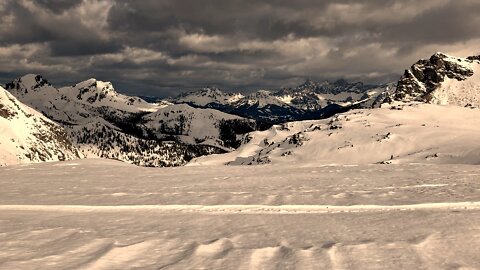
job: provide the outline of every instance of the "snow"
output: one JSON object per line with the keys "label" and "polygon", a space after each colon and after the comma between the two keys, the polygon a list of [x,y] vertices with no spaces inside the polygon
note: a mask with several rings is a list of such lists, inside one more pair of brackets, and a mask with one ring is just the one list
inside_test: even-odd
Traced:
{"label": "snow", "polygon": [[473,106],[480,107],[480,62],[476,61],[472,63],[465,62],[467,60],[462,60],[462,65],[472,70],[473,70],[473,76],[467,78],[463,81],[459,81],[455,79],[450,79],[447,77],[440,87],[434,91],[432,103],[437,104],[446,105],[450,104],[457,105],[462,105],[469,104]]}
{"label": "snow", "polygon": [[[480,148],[478,142],[480,127],[480,110],[475,108],[399,102],[376,109],[353,110],[328,119],[287,123],[246,135],[240,148],[230,153],[199,158],[182,168],[143,168],[111,160],[93,159],[0,167],[0,269],[335,269],[480,269],[480,233],[478,229],[480,222]],[[28,75],[20,80],[24,87],[14,94],[44,108],[60,106],[71,113],[88,113],[91,108],[109,107],[126,112],[156,111],[143,116],[145,128],[156,130],[170,124],[183,131],[182,139],[213,144],[219,140],[218,124],[221,119],[242,119],[214,110],[193,108],[185,104],[152,105],[116,93],[110,83],[91,79],[61,91],[41,82],[36,75]],[[36,130],[57,126],[0,88],[0,126],[2,150],[0,161],[18,157],[19,145],[29,140]],[[446,81],[435,95],[438,104],[465,103],[467,97],[476,95],[478,79],[477,74],[463,81]],[[265,90],[236,102],[248,100],[258,102],[259,107],[275,102],[288,106]],[[106,126],[115,131],[115,125],[96,117],[93,122],[79,122],[76,128],[88,127],[92,130]],[[341,94],[321,99],[346,97]],[[52,102],[52,95],[64,94]],[[130,139],[122,137],[121,141],[132,143]],[[373,89],[371,95],[379,94]]]}
{"label": "snow", "polygon": [[221,146],[219,125],[222,120],[244,119],[243,118],[233,115],[225,113],[212,109],[206,109],[194,108],[186,104],[176,104],[160,109],[153,113],[149,114],[143,118],[145,123],[143,125],[148,129],[156,131],[157,134],[161,135],[165,135],[165,132],[161,129],[169,129],[173,130],[177,129],[181,131],[179,136],[177,136],[180,141],[187,143],[194,144],[199,140],[206,144],[214,146]]}
{"label": "snow", "polygon": [[[69,123],[77,123],[84,124],[92,121],[92,114],[95,114],[97,108],[107,108],[126,113],[153,112],[165,105],[151,104],[136,97],[131,97],[117,93],[110,82],[103,82],[92,78],[72,86],[56,88],[49,84],[41,84],[46,81],[40,76],[33,74],[29,74],[17,79],[13,83],[19,87],[8,90],[22,102],[41,112],[45,112],[50,118]],[[40,79],[40,82],[36,80]]]}
{"label": "snow", "polygon": [[292,100],[295,98],[290,95],[283,95],[285,96],[281,96],[277,97],[280,101],[286,104],[290,105],[292,104]]}
{"label": "snow", "polygon": [[263,108],[267,106],[275,105],[281,107],[289,107],[289,105],[288,105],[273,95],[271,91],[265,90],[260,90],[258,91],[250,94],[245,97],[237,102],[237,106],[248,105],[253,106],[251,105],[255,105],[259,108]]}
{"label": "snow", "polygon": [[250,140],[235,151],[222,155],[215,155],[203,157],[193,160],[189,166],[229,164],[235,165],[262,164],[266,163],[283,164],[294,164],[301,166],[312,164],[362,164],[385,163],[449,163],[480,164],[480,148],[477,142],[480,131],[480,110],[453,106],[443,106],[427,104],[400,104],[379,109],[361,110],[354,110],[329,119],[310,121],[293,122],[275,126],[268,130],[249,134]]}
{"label": "snow", "polygon": [[[100,107],[105,106],[127,112],[142,112],[140,111],[151,112],[155,111],[159,108],[154,104],[149,103],[137,97],[132,97],[117,93],[113,87],[112,83],[100,81],[93,78],[79,83],[74,86],[68,87],[63,87],[59,89],[60,92],[70,97],[71,99],[93,107]],[[83,97],[78,101],[78,94],[84,91],[87,91],[80,95]],[[94,102],[89,101],[89,97],[94,98]],[[106,96],[103,98],[97,96],[102,95]]]}
{"label": "snow", "polygon": [[0,154],[0,166],[22,163],[26,163],[46,161],[56,161],[64,159],[74,159],[80,157],[76,149],[72,146],[70,142],[64,141],[63,130],[58,126],[38,112],[20,102],[2,87],[0,87]]}
{"label": "snow", "polygon": [[406,164],[342,166],[325,166],[265,165],[246,168],[241,166],[161,168],[144,168],[113,161],[88,159],[70,162],[0,167],[0,269],[11,269],[246,269],[442,269],[450,267],[461,269],[479,269],[480,235],[478,231],[480,199],[479,168],[472,165]]}

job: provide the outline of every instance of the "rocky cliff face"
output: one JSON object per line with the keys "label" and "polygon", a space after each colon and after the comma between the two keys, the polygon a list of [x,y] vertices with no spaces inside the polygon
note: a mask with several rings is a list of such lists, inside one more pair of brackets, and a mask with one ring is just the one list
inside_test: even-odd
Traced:
{"label": "rocky cliff face", "polygon": [[476,56],[464,58],[452,57],[439,52],[426,59],[420,60],[405,71],[404,75],[399,80],[394,95],[394,99],[400,101],[416,101],[439,104],[450,104],[466,106],[470,103],[478,103],[478,94],[480,80],[478,72],[480,65],[480,56]]}

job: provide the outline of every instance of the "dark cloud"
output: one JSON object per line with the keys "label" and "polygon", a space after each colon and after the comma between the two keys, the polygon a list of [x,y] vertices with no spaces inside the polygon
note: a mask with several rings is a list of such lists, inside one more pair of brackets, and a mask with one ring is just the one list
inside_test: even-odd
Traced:
{"label": "dark cloud", "polygon": [[437,51],[453,54],[476,54],[480,40],[479,18],[480,2],[473,0],[296,0],[202,0],[145,0],[139,1],[115,0],[0,0],[0,76],[2,80],[28,72],[42,73],[58,84],[71,84],[90,77],[111,81],[123,92],[164,96],[208,85],[246,91],[259,88],[276,88],[294,85],[307,77],[320,80],[343,78],[376,82],[395,80],[404,69],[420,58],[424,58]]}
{"label": "dark cloud", "polygon": [[57,13],[61,13],[78,5],[83,1],[80,0],[36,0],[35,2],[37,3],[44,8],[51,10],[53,12]]}

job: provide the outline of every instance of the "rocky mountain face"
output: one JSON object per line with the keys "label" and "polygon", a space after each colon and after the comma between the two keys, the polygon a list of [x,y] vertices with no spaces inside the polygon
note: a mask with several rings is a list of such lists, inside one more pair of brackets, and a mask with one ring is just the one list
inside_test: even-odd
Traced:
{"label": "rocky mountain face", "polygon": [[229,113],[254,119],[267,125],[290,121],[315,119],[328,117],[336,113],[347,111],[352,108],[367,108],[374,107],[378,102],[378,97],[387,91],[393,90],[393,85],[389,84],[383,85],[366,85],[360,82],[354,83],[350,83],[344,80],[339,80],[335,82],[316,82],[312,80],[307,80],[306,82],[294,88],[285,88],[275,92],[262,90],[246,95],[227,93],[223,92],[217,88],[213,89],[209,88],[183,94],[175,98],[168,100],[174,103],[186,103],[196,107],[209,108],[214,108]]}
{"label": "rocky mountain face", "polygon": [[116,92],[111,83],[90,79],[69,87],[56,88],[41,76],[30,74],[17,79],[7,85],[7,89],[15,96],[23,102],[42,112],[45,116],[58,123],[63,127],[71,140],[88,157],[112,158],[144,166],[176,166],[184,164],[193,158],[202,155],[229,151],[239,144],[237,132],[247,132],[255,130],[255,122],[216,111],[190,107],[186,105],[176,105],[165,103],[151,104],[139,98],[126,96]]}
{"label": "rocky mountain face", "polygon": [[449,56],[442,53],[437,53],[427,59],[420,60],[407,70],[398,82],[393,98],[399,101],[416,101],[437,104],[447,104],[465,106],[480,106],[480,56],[475,56],[463,58]]}
{"label": "rocky mountain face", "polygon": [[7,165],[25,163],[52,161],[59,161],[77,159],[83,157],[79,151],[69,139],[64,129],[41,114],[33,109],[23,104],[1,86],[0,88],[0,129],[1,133],[0,142],[0,165]]}

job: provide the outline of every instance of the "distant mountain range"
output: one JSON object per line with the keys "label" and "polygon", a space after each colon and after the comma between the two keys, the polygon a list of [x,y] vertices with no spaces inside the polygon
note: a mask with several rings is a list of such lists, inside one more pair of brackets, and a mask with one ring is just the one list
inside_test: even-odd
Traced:
{"label": "distant mountain range", "polygon": [[325,118],[352,108],[371,108],[379,105],[381,100],[377,100],[384,92],[393,92],[395,84],[373,85],[365,85],[361,82],[350,83],[342,79],[332,83],[326,81],[321,83],[309,80],[295,88],[286,88],[276,91],[261,90],[245,95],[238,93],[228,93],[216,88],[206,88],[182,94],[174,98],[166,99],[171,103],[185,103],[198,108],[212,108],[269,124],[282,123],[286,121],[293,121]]}
{"label": "distant mountain range", "polygon": [[[354,109],[366,109],[377,108],[386,103],[407,103],[416,102],[473,107],[480,107],[480,56],[459,58],[437,53],[428,59],[420,60],[407,70],[397,83],[378,85],[366,85],[360,82],[350,83],[344,80],[333,82],[317,82],[310,80],[294,88],[286,88],[275,91],[260,90],[246,95],[221,91],[217,88],[206,88],[182,94],[174,98],[152,102],[118,93],[111,83],[90,79],[71,86],[58,88],[52,85],[40,75],[29,74],[15,80],[0,89],[0,129],[2,136],[0,143],[0,164],[10,164],[74,159],[85,157],[94,157],[115,159],[143,166],[176,166],[183,165],[195,158],[205,155],[230,152],[255,141],[247,133],[259,130],[264,132],[285,133],[288,140],[274,147],[270,145],[274,140],[267,136],[263,146],[257,145],[257,149],[266,149],[255,158],[270,159],[265,153],[275,151],[282,155],[292,150],[282,152],[286,143],[294,145],[307,139],[299,132],[288,135],[289,123],[282,132],[271,125],[294,121],[322,119]],[[355,129],[350,131],[352,136],[361,131]],[[244,160],[239,163],[263,163]],[[292,126],[304,127],[301,122]],[[333,130],[335,125],[328,124],[328,128]]]}

